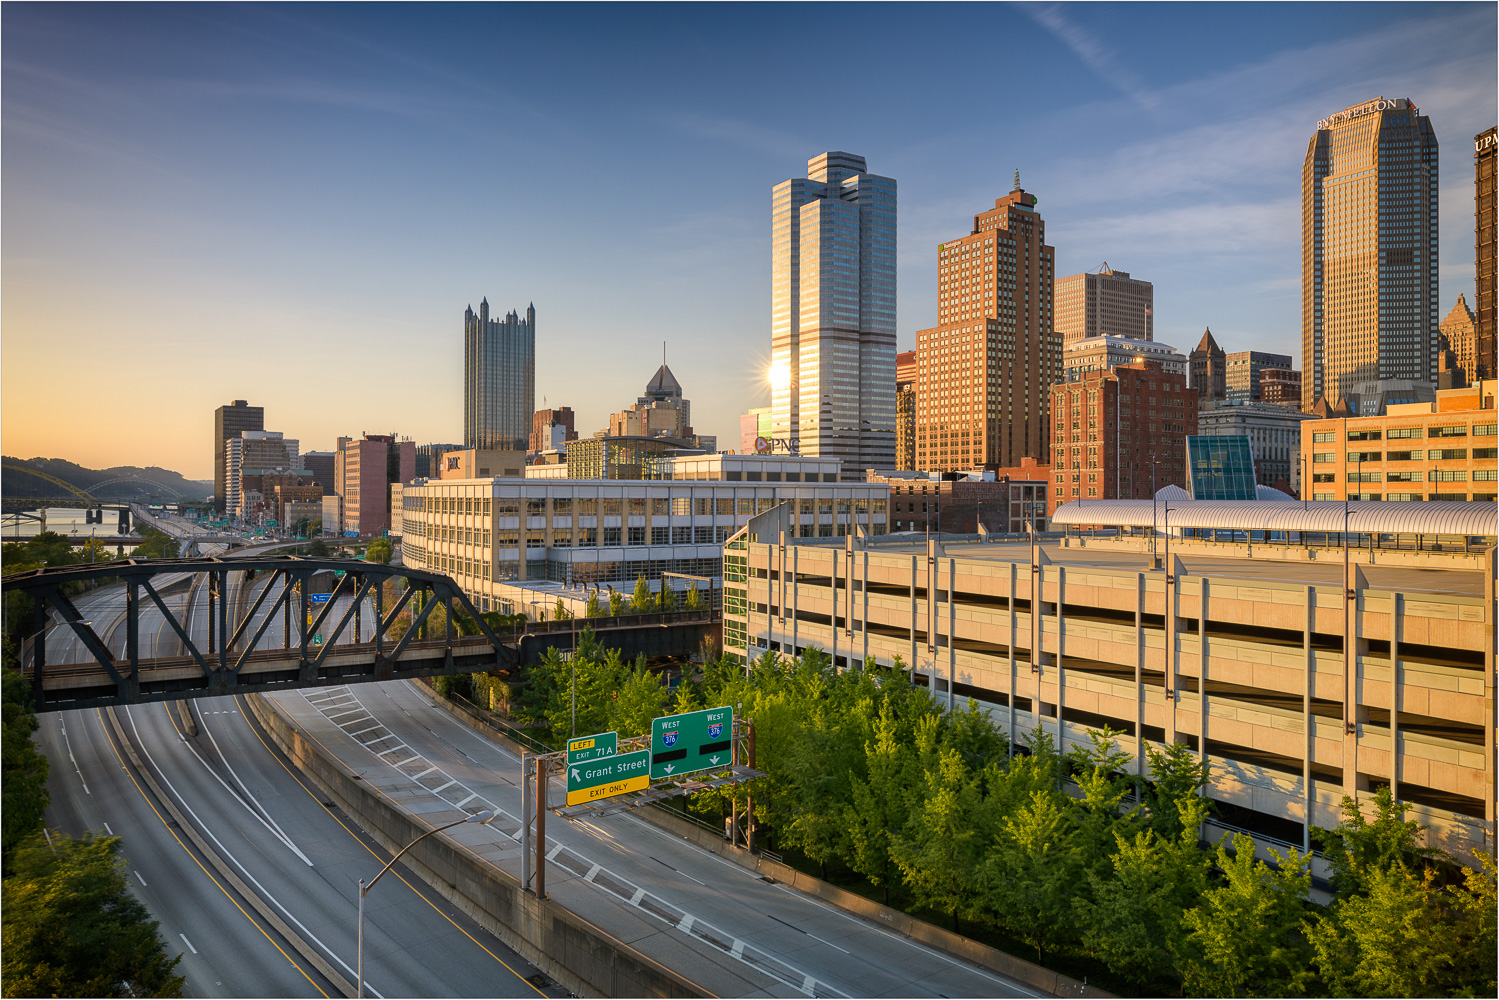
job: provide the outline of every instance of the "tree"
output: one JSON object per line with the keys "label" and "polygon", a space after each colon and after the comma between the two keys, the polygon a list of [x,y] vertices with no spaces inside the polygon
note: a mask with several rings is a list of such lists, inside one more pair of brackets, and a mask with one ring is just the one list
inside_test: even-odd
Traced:
{"label": "tree", "polygon": [[647,669],[645,657],[641,655],[619,681],[609,713],[611,725],[623,738],[649,734],[654,719],[663,715],[668,694],[660,675]]}
{"label": "tree", "polygon": [[1181,811],[1181,803],[1185,801],[1208,803],[1203,793],[1210,779],[1210,766],[1206,760],[1199,760],[1196,753],[1185,743],[1173,743],[1160,752],[1147,741],[1145,750],[1152,779],[1143,794],[1148,823],[1158,836],[1167,840],[1179,839],[1188,824]]}
{"label": "tree", "polygon": [[644,576],[637,577],[633,596],[630,602],[631,611],[635,613],[646,613],[654,610],[656,603],[656,598]]}
{"label": "tree", "polygon": [[553,619],[557,621],[571,620],[573,616],[564,603],[562,598],[558,597],[553,613]]}
{"label": "tree", "polygon": [[1393,799],[1389,786],[1382,786],[1374,795],[1375,818],[1372,822],[1366,819],[1357,801],[1348,795],[1342,798],[1342,820],[1334,831],[1313,826],[1312,835],[1323,844],[1325,856],[1332,870],[1331,883],[1339,898],[1366,891],[1366,882],[1374,871],[1387,872],[1399,864],[1414,873],[1431,861],[1445,859],[1442,850],[1427,847],[1422,843],[1424,828],[1416,821],[1403,818],[1408,806]]}
{"label": "tree", "polygon": [[589,594],[584,613],[585,618],[595,618],[602,617],[604,611],[600,599],[598,589],[595,587]]}
{"label": "tree", "polygon": [[1372,867],[1362,874],[1361,892],[1337,900],[1327,913],[1305,928],[1315,953],[1321,978],[1333,996],[1368,997],[1435,996],[1447,993],[1453,964],[1452,937],[1444,923],[1431,871],[1422,879],[1398,863],[1388,868]]}
{"label": "tree", "polygon": [[314,538],[309,544],[307,548],[308,557],[325,558],[330,555],[330,549],[324,540],[320,538]]}
{"label": "tree", "polygon": [[14,850],[27,837],[42,829],[50,796],[46,786],[50,763],[30,738],[37,727],[36,716],[29,711],[29,686],[20,671],[14,668],[13,644],[8,636],[5,641],[5,665],[3,678],[3,746],[0,750],[0,761],[3,765],[3,776],[0,780],[0,849],[3,854],[4,872],[10,873]]}
{"label": "tree", "polygon": [[1494,854],[1478,850],[1479,868],[1463,868],[1463,882],[1443,888],[1444,902],[1450,918],[1454,964],[1453,977],[1460,991],[1472,996],[1499,996],[1499,948],[1499,900],[1496,896],[1496,867]]}
{"label": "tree", "polygon": [[612,589],[612,587],[609,589],[608,608],[608,614],[612,617],[617,617],[623,613],[625,601],[622,594]]}
{"label": "tree", "polygon": [[882,888],[884,901],[888,905],[894,839],[907,823],[910,806],[910,790],[916,782],[911,772],[914,758],[908,741],[902,737],[894,707],[888,701],[882,704],[872,739],[865,743],[864,777],[851,780],[851,805],[847,811],[848,865]]}
{"label": "tree", "polygon": [[1176,840],[1166,840],[1147,828],[1130,839],[1116,831],[1116,845],[1107,874],[1093,869],[1087,873],[1091,898],[1077,898],[1074,903],[1082,929],[1082,945],[1115,972],[1143,985],[1175,974],[1173,956],[1181,951],[1185,934],[1182,915],[1196,903],[1206,887],[1207,856],[1198,845],[1198,825],[1207,812],[1203,800],[1184,795],[1180,812],[1189,824]]}
{"label": "tree", "polygon": [[702,604],[696,581],[694,580],[689,582],[689,587],[685,596],[684,605],[687,610],[696,610],[700,609]]}
{"label": "tree", "polygon": [[1028,803],[1006,820],[992,850],[981,865],[978,876],[985,909],[996,916],[1037,951],[1037,962],[1044,962],[1046,953],[1077,938],[1072,901],[1083,878],[1087,860],[1080,848],[1076,817],[1065,794],[1050,788],[1033,789]]}
{"label": "tree", "polygon": [[97,538],[91,538],[82,545],[78,558],[81,563],[96,563],[113,561],[119,557],[110,545]]}
{"label": "tree", "polygon": [[1256,859],[1254,839],[1245,834],[1234,835],[1232,853],[1221,843],[1217,850],[1218,865],[1224,875],[1224,884],[1203,894],[1201,904],[1184,915],[1186,933],[1178,963],[1186,995],[1222,997],[1283,996],[1303,992],[1310,976],[1311,948],[1302,934],[1303,900],[1310,886],[1309,858],[1292,849],[1284,855],[1271,851],[1275,866]]}
{"label": "tree", "polygon": [[367,548],[365,557],[366,561],[388,564],[394,556],[392,542],[384,538],[371,540]]}
{"label": "tree", "polygon": [[664,612],[668,612],[675,611],[677,606],[677,596],[675,591],[663,580],[662,588],[658,596],[658,609]]}
{"label": "tree", "polygon": [[176,558],[179,553],[179,542],[166,533],[154,528],[144,528],[139,532],[143,540],[131,553],[132,558]]}
{"label": "tree", "polygon": [[118,837],[86,837],[80,841],[54,833],[50,847],[40,834],[34,834],[18,847],[14,875],[4,879],[3,941],[5,994],[9,996],[180,997],[185,977],[174,973],[181,957],[169,958],[145,906],[130,894]]}
{"label": "tree", "polygon": [[974,821],[980,800],[980,789],[959,751],[939,748],[925,775],[924,798],[913,810],[905,833],[897,842],[894,856],[906,883],[920,904],[950,914],[956,931],[960,914],[974,911],[977,893],[975,881],[982,832]]}

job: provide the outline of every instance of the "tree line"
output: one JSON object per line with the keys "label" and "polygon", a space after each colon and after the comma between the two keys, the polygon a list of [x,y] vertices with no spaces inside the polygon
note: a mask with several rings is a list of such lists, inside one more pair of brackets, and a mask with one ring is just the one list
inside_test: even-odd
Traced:
{"label": "tree line", "polygon": [[[1311,902],[1311,857],[1293,849],[1263,851],[1247,833],[1204,845],[1204,823],[1211,815],[1208,766],[1183,744],[1147,750],[1148,780],[1137,780],[1116,732],[1091,732],[1087,745],[1059,749],[1054,732],[1035,731],[1017,744],[973,701],[951,713],[902,668],[839,672],[818,649],[791,660],[771,652],[745,665],[720,657],[671,690],[640,660],[629,664],[586,633],[570,662],[554,654],[526,672],[509,696],[515,721],[541,727],[554,747],[572,732],[643,735],[655,716],[728,704],[756,724],[758,778],[753,787],[758,843],[803,856],[826,875],[829,865],[852,873],[888,902],[943,916],[955,929],[1025,945],[1039,962],[1085,973],[1106,971],[1111,987],[1141,995],[1272,996],[1467,996],[1496,994],[1495,864],[1482,852],[1474,869],[1424,845],[1422,829],[1384,789],[1374,796],[1372,819],[1345,797],[1340,825],[1313,835],[1332,871],[1330,904]],[[693,795],[689,807],[715,819],[747,805],[744,785]]]}

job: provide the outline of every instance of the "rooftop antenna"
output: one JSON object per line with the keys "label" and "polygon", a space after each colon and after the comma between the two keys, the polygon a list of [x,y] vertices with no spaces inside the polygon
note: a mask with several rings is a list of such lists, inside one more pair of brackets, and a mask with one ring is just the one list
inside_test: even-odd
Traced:
{"label": "rooftop antenna", "polygon": [[1020,175],[1018,168],[1014,172],[1014,185],[1013,190],[1021,190]]}

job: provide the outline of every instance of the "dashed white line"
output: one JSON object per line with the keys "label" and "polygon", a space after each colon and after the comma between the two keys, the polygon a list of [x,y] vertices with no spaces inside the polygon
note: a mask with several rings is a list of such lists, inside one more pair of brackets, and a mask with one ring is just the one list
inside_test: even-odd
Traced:
{"label": "dashed white line", "polygon": [[147,886],[146,882],[139,872],[133,870],[134,875],[140,882],[143,887]]}
{"label": "dashed white line", "polygon": [[114,836],[113,832],[108,823],[106,822],[102,825],[108,835]]}
{"label": "dashed white line", "polygon": [[471,794],[456,804],[460,808],[467,804],[469,802],[478,797],[478,793],[471,793]]}
{"label": "dashed white line", "polygon": [[178,933],[179,935],[192,953],[196,955],[198,951],[192,944],[185,934]]}
{"label": "dashed white line", "polygon": [[431,791],[436,795],[449,787],[457,783],[456,779],[451,779],[446,783]]}

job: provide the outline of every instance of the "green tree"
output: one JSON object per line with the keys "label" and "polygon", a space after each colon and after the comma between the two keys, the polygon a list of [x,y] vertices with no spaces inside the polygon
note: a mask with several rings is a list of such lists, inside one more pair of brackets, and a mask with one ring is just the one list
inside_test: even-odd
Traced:
{"label": "green tree", "polygon": [[1453,977],[1459,993],[1471,996],[1499,996],[1499,925],[1499,898],[1496,894],[1496,867],[1494,854],[1478,850],[1479,868],[1463,868],[1463,881],[1443,888],[1444,903],[1450,922],[1451,948],[1454,959]]}
{"label": "green tree", "polygon": [[1203,799],[1184,795],[1179,812],[1188,825],[1176,840],[1165,840],[1148,828],[1129,838],[1116,831],[1116,847],[1110,858],[1110,872],[1088,871],[1089,893],[1074,900],[1084,948],[1115,972],[1136,983],[1147,984],[1175,974],[1174,956],[1181,951],[1184,940],[1183,914],[1197,903],[1206,886],[1208,856],[1198,845],[1199,825],[1207,813]]}
{"label": "green tree", "polygon": [[0,750],[0,764],[4,768],[0,780],[0,835],[4,837],[0,849],[4,871],[10,873],[14,851],[24,839],[43,828],[46,807],[51,800],[46,785],[50,764],[30,737],[37,728],[36,716],[29,710],[29,685],[15,665],[14,646],[6,636],[3,681],[3,701],[0,706],[3,716],[3,746]]}
{"label": "green tree", "polygon": [[698,590],[697,581],[694,580],[689,582],[689,586],[685,596],[684,605],[687,610],[697,610],[701,608],[702,604],[701,597]]}
{"label": "green tree", "polygon": [[144,528],[139,531],[143,541],[130,553],[132,558],[177,558],[180,547],[178,541],[166,533],[154,528]]}
{"label": "green tree", "polygon": [[562,598],[558,597],[553,613],[553,619],[557,621],[571,620],[573,616],[566,606]]}
{"label": "green tree", "polygon": [[1430,871],[1422,879],[1398,863],[1386,868],[1371,866],[1360,878],[1360,892],[1337,900],[1327,913],[1305,927],[1314,950],[1321,978],[1333,996],[1354,997],[1440,996],[1450,991],[1453,934],[1448,933]]}
{"label": "green tree", "polygon": [[1246,834],[1235,834],[1232,853],[1222,844],[1216,850],[1225,883],[1204,893],[1200,905],[1184,914],[1186,933],[1177,962],[1186,995],[1224,997],[1286,996],[1303,992],[1310,977],[1311,948],[1303,934],[1304,898],[1310,886],[1309,859],[1293,849],[1282,855],[1272,850],[1273,866],[1256,859],[1254,840]]}
{"label": "green tree", "polygon": [[598,618],[603,616],[604,610],[596,586],[589,594],[584,613],[584,618]]}
{"label": "green tree", "polygon": [[180,997],[185,978],[174,973],[180,957],[168,958],[160,936],[144,905],[130,895],[118,837],[74,839],[55,833],[50,846],[40,834],[33,834],[16,851],[15,873],[4,880],[3,941],[5,996]]}
{"label": "green tree", "polygon": [[379,538],[371,541],[367,547],[365,561],[388,564],[394,556],[392,542],[384,538]]}
{"label": "green tree", "polygon": [[873,736],[864,746],[866,761],[862,777],[854,777],[850,783],[851,804],[847,812],[848,865],[883,889],[883,900],[888,905],[894,842],[898,831],[904,829],[909,818],[910,791],[917,781],[912,772],[915,761],[909,742],[901,733],[895,709],[888,701],[881,705]]}
{"label": "green tree", "polygon": [[1330,830],[1313,826],[1312,834],[1323,846],[1326,859],[1332,869],[1331,884],[1339,898],[1366,891],[1366,883],[1374,871],[1386,872],[1399,865],[1415,873],[1429,862],[1445,859],[1445,852],[1423,845],[1424,828],[1416,821],[1404,819],[1407,804],[1395,801],[1388,786],[1382,786],[1374,795],[1375,818],[1369,821],[1354,798],[1344,795],[1341,808],[1342,818],[1338,828]]}
{"label": "green tree", "polygon": [[926,770],[922,801],[914,807],[904,835],[898,840],[894,854],[904,880],[920,904],[949,914],[957,931],[959,915],[974,911],[977,894],[975,879],[982,834],[975,821],[981,798],[979,785],[958,750],[937,749],[933,765]]}
{"label": "green tree", "polygon": [[[1204,792],[1210,778],[1210,765],[1185,743],[1174,743],[1160,750],[1147,741],[1146,753],[1151,779],[1143,794],[1149,826],[1164,840],[1178,839],[1189,824],[1181,812],[1181,804],[1186,801],[1207,803]],[[1195,806],[1190,813],[1195,818]]]}
{"label": "green tree", "polygon": [[119,557],[112,546],[97,538],[90,538],[81,546],[78,557],[78,561],[84,563],[97,563],[114,561]]}
{"label": "green tree", "polygon": [[647,668],[645,658],[642,654],[629,669],[623,672],[613,696],[609,714],[611,727],[623,737],[644,735],[649,733],[654,719],[663,715],[668,694],[661,676]]}
{"label": "green tree", "polygon": [[633,595],[630,602],[630,610],[634,613],[646,613],[654,610],[656,603],[655,596],[643,574],[637,578]]}
{"label": "green tree", "polygon": [[307,548],[307,553],[309,557],[320,558],[327,558],[330,554],[330,549],[324,540],[320,538],[313,538]]}
{"label": "green tree", "polygon": [[677,596],[675,591],[663,580],[662,588],[659,594],[657,603],[658,609],[664,612],[668,612],[675,611],[677,607]]}
{"label": "green tree", "polygon": [[1006,819],[993,847],[981,865],[978,876],[984,908],[1004,922],[1018,936],[1036,949],[1038,962],[1044,962],[1046,954],[1078,938],[1072,903],[1088,865],[1078,835],[1077,812],[1066,795],[1050,787],[1032,790],[1028,802]]}
{"label": "green tree", "polygon": [[625,602],[623,595],[615,590],[611,587],[609,591],[608,606],[608,612],[611,617],[616,617],[622,614],[624,610]]}

